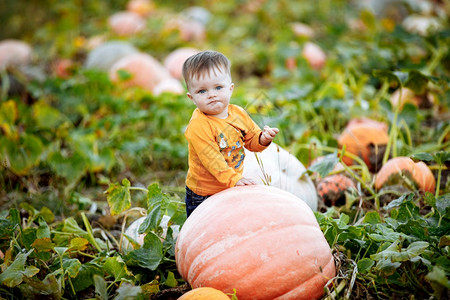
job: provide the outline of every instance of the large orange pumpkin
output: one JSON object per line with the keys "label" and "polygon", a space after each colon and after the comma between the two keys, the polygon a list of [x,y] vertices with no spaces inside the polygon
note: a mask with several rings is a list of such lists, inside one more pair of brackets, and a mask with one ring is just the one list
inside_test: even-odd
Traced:
{"label": "large orange pumpkin", "polygon": [[184,294],[180,297],[179,296],[178,300],[230,300],[230,298],[226,294],[219,290],[213,288],[207,287],[201,287],[192,290]]}
{"label": "large orange pumpkin", "polygon": [[175,256],[179,273],[194,288],[205,286],[212,287],[231,294],[235,288],[238,300],[307,299],[317,299],[322,296],[324,287],[329,280],[335,276],[335,264],[330,248],[320,228],[312,211],[307,204],[292,194],[275,187],[260,185],[250,185],[231,188],[214,195],[203,202],[185,222],[178,236]]}
{"label": "large orange pumpkin", "polygon": [[[363,159],[370,171],[377,171],[381,165],[381,163],[389,138],[387,130],[378,125],[375,125],[368,122],[355,122],[350,126],[346,127],[338,139],[338,144],[340,148],[345,147],[346,151],[358,156]],[[353,164],[353,159],[344,155],[343,162],[348,165]]]}
{"label": "large orange pumpkin", "polygon": [[396,157],[387,161],[376,175],[375,186],[376,189],[380,189],[385,186],[396,185],[396,184],[407,185],[407,181],[409,180],[418,188],[423,191],[435,192],[436,182],[432,172],[425,163],[420,161],[416,163],[408,157]]}

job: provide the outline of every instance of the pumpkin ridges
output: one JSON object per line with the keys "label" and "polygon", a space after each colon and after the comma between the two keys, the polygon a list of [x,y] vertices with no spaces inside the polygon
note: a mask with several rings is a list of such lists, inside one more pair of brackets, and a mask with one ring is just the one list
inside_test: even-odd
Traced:
{"label": "pumpkin ridges", "polygon": [[[373,170],[377,168],[377,165],[373,165],[372,162],[379,161],[379,157],[384,155],[383,147],[388,143],[389,138],[387,133],[381,129],[364,123],[358,126],[352,126],[344,130],[338,139],[338,143],[340,148],[346,147],[346,151],[362,158],[369,168],[369,169]],[[353,164],[353,160],[349,157],[345,156],[342,159],[345,164],[349,165]],[[371,153],[371,144],[375,146],[376,148],[381,150],[376,153]],[[375,158],[369,158],[374,155],[377,157]]]}
{"label": "pumpkin ridges", "polygon": [[389,160],[383,166],[377,174],[375,180],[375,187],[378,191],[380,189],[385,185],[404,184],[404,177],[408,178],[412,182],[415,187],[425,191],[433,192],[436,185],[435,179],[431,171],[425,163],[421,162],[416,163],[408,157],[397,157]]}
{"label": "pumpkin ridges", "polygon": [[[335,268],[334,259],[335,258],[331,257],[329,262],[325,266],[322,273],[317,273],[310,279],[308,283],[315,286],[319,291],[323,286],[320,282],[324,280],[318,280],[324,278],[328,282],[332,277],[326,277],[321,274],[326,274],[330,272],[335,274]],[[304,296],[306,297],[300,298],[298,296],[298,289],[301,289],[305,288],[303,285],[281,296],[274,299],[275,300],[304,300],[319,299],[322,297],[322,293],[317,292],[317,295],[311,294]]]}
{"label": "pumpkin ridges", "polygon": [[[321,287],[312,294],[322,294],[324,286],[330,277],[335,277],[335,268],[330,249],[310,208],[302,201],[293,195],[274,187],[262,186],[246,186],[233,188],[214,195],[201,204],[186,221],[177,240],[176,251],[177,266],[181,275],[194,287],[200,285],[213,287],[230,293],[233,288],[237,288],[237,295],[240,300],[252,299],[273,299],[289,292],[290,288],[302,285],[305,297],[311,294],[310,288]],[[218,245],[210,249],[211,253],[202,254],[203,248],[211,247],[210,240],[215,240]],[[268,293],[261,292],[261,282],[270,282]],[[324,274],[311,281],[309,277],[320,272],[320,265]],[[233,241],[225,241],[221,243],[221,239],[229,235]],[[248,238],[244,235],[249,232],[254,232],[252,237]],[[220,256],[213,254],[218,248],[221,252]],[[280,228],[272,233],[270,226]],[[261,234],[260,230],[267,226],[267,231]],[[196,274],[189,274],[189,267]],[[287,226],[296,222],[299,226]],[[245,243],[239,243],[244,239]],[[286,297],[279,299],[290,299]]]}
{"label": "pumpkin ridges", "polygon": [[[283,224],[283,228],[277,224],[273,224],[272,226],[253,231],[252,229],[248,228],[246,235],[226,237],[223,238],[220,243],[207,243],[212,239],[208,235],[201,238],[194,239],[187,251],[184,253],[184,257],[193,257],[197,258],[211,253],[215,256],[208,255],[208,257],[217,261],[221,259],[221,257],[228,255],[227,250],[231,250],[236,246],[242,246],[250,240],[267,233],[268,231],[272,232],[276,232],[288,229],[294,231],[293,227],[298,227],[299,224],[292,223],[294,224]],[[193,269],[198,263],[195,258],[191,263],[189,269],[185,272],[193,276],[187,279],[191,283],[195,281],[197,277],[196,274],[202,272],[202,268],[198,270]],[[302,224],[302,227],[311,226],[311,230],[321,230],[316,224]],[[248,232],[252,232],[252,235],[248,235]],[[197,252],[196,252],[192,249],[197,249]],[[223,251],[219,252],[223,247]]]}
{"label": "pumpkin ridges", "polygon": [[[243,243],[237,248],[231,250],[236,257],[247,257],[248,259],[238,266],[238,269],[233,268],[233,272],[226,272],[228,267],[235,266],[229,260],[226,254],[214,258],[213,264],[206,262],[201,269],[199,269],[196,277],[189,279],[193,287],[198,286],[196,282],[201,282],[206,285],[219,289],[225,292],[231,292],[235,288],[239,299],[249,299],[240,295],[240,289],[250,289],[261,278],[268,278],[267,281],[272,283],[260,288],[265,290],[265,294],[274,298],[285,294],[297,286],[298,282],[302,282],[302,286],[310,284],[315,274],[319,274],[320,270],[319,266],[326,268],[325,262],[321,261],[320,257],[326,257],[322,247],[306,244],[303,245],[295,244],[296,234],[303,234],[306,240],[318,233],[321,234],[320,229],[315,228],[316,232],[310,231],[304,232],[299,228],[283,228],[277,232],[271,231],[259,237],[259,239],[250,239]],[[254,250],[261,242],[261,240],[271,240],[276,241],[278,236],[285,236],[285,234],[291,235],[291,239],[284,242],[284,249],[277,247],[275,243],[273,249],[266,253],[267,257],[261,258],[261,265],[255,265]],[[296,281],[287,279],[291,276],[285,272],[286,266],[295,265],[302,264],[303,273],[297,274]],[[235,282],[235,286],[219,285],[215,282],[215,278],[211,276],[211,270],[216,270],[221,277],[221,283],[231,282]],[[300,255],[313,256],[317,259],[312,259],[307,262],[302,262]],[[240,274],[250,274],[250,270],[252,275],[242,278]],[[291,256],[282,255],[290,250]],[[253,296],[252,300],[260,299]],[[290,245],[288,250],[286,245]]]}

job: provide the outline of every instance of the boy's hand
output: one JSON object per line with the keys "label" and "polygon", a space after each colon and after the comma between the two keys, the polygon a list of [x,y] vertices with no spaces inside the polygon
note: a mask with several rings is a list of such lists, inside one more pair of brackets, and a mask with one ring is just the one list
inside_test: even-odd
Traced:
{"label": "boy's hand", "polygon": [[272,128],[266,125],[267,126],[264,126],[262,133],[260,136],[259,141],[261,145],[266,146],[270,144],[270,143],[275,137],[279,130],[278,128]]}
{"label": "boy's hand", "polygon": [[256,185],[256,181],[255,183],[252,179],[248,178],[241,178],[238,182],[237,180],[236,186],[251,185]]}

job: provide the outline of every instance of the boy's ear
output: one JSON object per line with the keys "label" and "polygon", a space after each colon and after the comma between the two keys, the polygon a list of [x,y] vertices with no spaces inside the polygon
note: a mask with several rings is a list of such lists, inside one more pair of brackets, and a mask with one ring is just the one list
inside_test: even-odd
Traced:
{"label": "boy's ear", "polygon": [[189,99],[193,100],[193,99],[192,95],[188,92],[186,94]]}
{"label": "boy's ear", "polygon": [[230,91],[233,91],[234,87],[234,83],[231,83],[230,87]]}

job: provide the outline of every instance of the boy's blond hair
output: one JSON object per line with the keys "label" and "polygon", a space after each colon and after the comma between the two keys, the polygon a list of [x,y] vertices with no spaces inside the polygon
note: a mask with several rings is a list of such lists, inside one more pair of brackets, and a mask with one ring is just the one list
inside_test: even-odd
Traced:
{"label": "boy's blond hair", "polygon": [[189,57],[184,63],[182,69],[182,73],[188,88],[191,80],[193,78],[199,79],[200,77],[211,74],[211,70],[215,75],[216,69],[227,72],[231,79],[231,64],[227,57],[221,53],[216,51],[210,50],[206,50]]}

